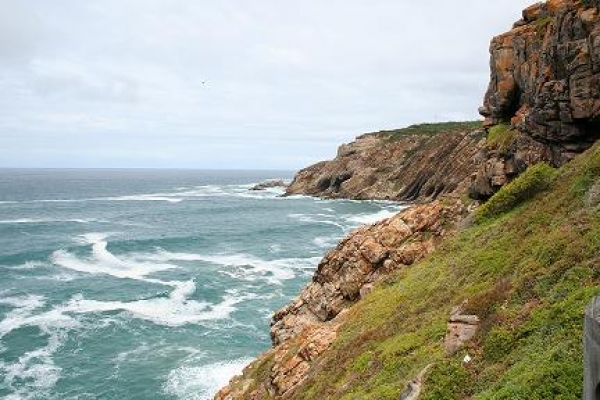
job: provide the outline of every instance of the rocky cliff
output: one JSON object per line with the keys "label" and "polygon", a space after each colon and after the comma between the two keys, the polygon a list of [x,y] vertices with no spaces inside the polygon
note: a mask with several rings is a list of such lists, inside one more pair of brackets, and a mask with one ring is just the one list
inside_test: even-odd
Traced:
{"label": "rocky cliff", "polygon": [[318,163],[302,170],[297,174],[287,190],[287,194],[305,194],[333,198],[370,199],[387,199],[403,201],[431,201],[441,195],[458,191],[463,193],[478,165],[477,153],[483,148],[484,132],[479,121],[469,123],[450,123],[417,125],[402,129],[362,135],[353,142],[339,147],[337,156],[332,160]]}
{"label": "rocky cliff", "polygon": [[[270,331],[274,345],[217,394],[216,399],[446,399],[581,398],[581,314],[590,297],[598,293],[600,249],[600,144],[590,148],[600,136],[600,16],[597,1],[552,0],[527,8],[512,30],[491,40],[491,80],[480,111],[485,118],[485,133],[470,124],[424,125],[360,136],[355,142],[341,146],[335,159],[317,164],[300,171],[286,192],[332,197],[392,199],[422,202],[387,220],[356,230],[323,258],[313,278],[295,301],[274,314]],[[474,199],[497,205],[492,213],[473,210],[478,203],[467,203],[466,192]],[[533,168],[527,167],[543,161],[561,169]]]}
{"label": "rocky cliff", "polygon": [[291,397],[313,369],[315,360],[328,349],[337,336],[347,310],[370,292],[376,284],[394,271],[408,267],[432,252],[445,236],[455,231],[458,222],[469,213],[467,208],[459,199],[452,201],[436,202],[414,206],[387,220],[358,229],[352,233],[322,259],[312,280],[292,303],[275,313],[271,327],[271,334],[274,347],[245,369],[244,375],[236,378],[216,396],[217,400],[285,398]]}
{"label": "rocky cliff", "polygon": [[596,0],[577,1],[571,0],[551,0],[545,3],[538,3],[524,10],[522,19],[516,22],[512,30],[493,39],[490,46],[491,60],[491,79],[480,112],[485,118],[484,125],[497,134],[495,146],[489,146],[482,158],[487,159],[480,167],[471,192],[474,198],[486,199],[529,166],[544,160],[557,168],[591,146],[600,136],[600,18]]}

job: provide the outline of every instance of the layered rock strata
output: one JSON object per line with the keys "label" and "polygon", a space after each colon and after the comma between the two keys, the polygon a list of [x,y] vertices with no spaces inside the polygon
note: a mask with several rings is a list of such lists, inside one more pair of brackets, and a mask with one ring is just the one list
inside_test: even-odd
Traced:
{"label": "layered rock strata", "polygon": [[362,135],[353,142],[339,147],[337,155],[333,160],[321,162],[299,171],[287,189],[287,195],[301,194],[332,198],[371,199],[383,199],[403,201],[431,201],[442,195],[464,190],[470,183],[470,177],[477,169],[476,155],[484,146],[484,130],[471,128],[458,131],[442,131],[436,134],[414,133],[396,135],[386,132]]}
{"label": "layered rock strata", "polygon": [[349,307],[367,294],[374,283],[391,271],[411,265],[433,251],[441,238],[454,229],[456,221],[467,211],[459,200],[455,203],[445,204],[438,202],[414,206],[385,221],[357,229],[341,242],[322,259],[312,280],[302,291],[299,297],[286,307],[276,312],[272,320],[271,333],[273,344],[277,345],[298,334],[306,326],[330,321],[343,310]]}

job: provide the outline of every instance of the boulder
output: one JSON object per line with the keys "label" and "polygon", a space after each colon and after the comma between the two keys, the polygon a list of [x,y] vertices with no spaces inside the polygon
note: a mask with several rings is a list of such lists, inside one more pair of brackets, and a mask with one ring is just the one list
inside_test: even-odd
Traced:
{"label": "boulder", "polygon": [[480,320],[477,315],[467,315],[463,314],[459,307],[452,311],[448,322],[447,329],[444,341],[445,352],[449,357],[457,353],[460,349],[464,347],[465,343],[472,339],[478,331]]}

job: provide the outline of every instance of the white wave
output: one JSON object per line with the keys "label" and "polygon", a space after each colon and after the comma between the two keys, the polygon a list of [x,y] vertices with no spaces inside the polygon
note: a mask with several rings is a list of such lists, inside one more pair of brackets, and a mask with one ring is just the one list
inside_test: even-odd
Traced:
{"label": "white wave", "polygon": [[343,217],[350,222],[363,225],[364,224],[372,224],[392,217],[397,214],[399,210],[390,211],[390,210],[385,209],[379,211],[375,213],[364,214],[352,215],[347,215]]}
{"label": "white wave", "polygon": [[109,197],[90,199],[96,201],[163,201],[171,203],[180,203],[183,199],[179,197],[175,197],[170,195],[160,194],[141,194],[139,195],[131,195],[115,197]]}
{"label": "white wave", "polygon": [[0,201],[0,205],[7,204],[16,204],[20,202],[15,201]]}
{"label": "white wave", "polygon": [[272,253],[278,253],[282,251],[282,246],[279,244],[273,244],[269,245],[269,251]]}
{"label": "white wave", "polygon": [[330,248],[334,246],[339,242],[340,238],[341,237],[333,236],[321,236],[313,238],[313,243],[317,246],[321,248]]}
{"label": "white wave", "polygon": [[339,228],[343,231],[347,231],[349,227],[340,223],[334,220],[338,218],[334,215],[322,214],[288,214],[288,217],[296,220],[302,222],[320,224],[330,225],[335,226]]}
{"label": "white wave", "polygon": [[195,292],[196,286],[193,280],[182,282],[169,282],[176,288],[166,297],[160,297],[129,302],[88,300],[79,295],[71,299],[65,306],[61,308],[61,312],[81,314],[117,311],[122,311],[129,313],[132,317],[149,321],[158,325],[169,326],[180,326],[188,324],[197,324],[207,321],[226,319],[237,309],[235,305],[251,297],[248,296],[225,296],[220,303],[212,304],[188,299]]}
{"label": "white wave", "polygon": [[30,224],[53,223],[74,223],[87,224],[97,222],[109,222],[107,221],[90,218],[90,219],[77,218],[63,219],[41,218],[20,218],[18,219],[0,220],[0,224]]}
{"label": "white wave", "polygon": [[31,279],[47,281],[51,281],[66,282],[72,281],[79,278],[78,277],[78,276],[70,274],[59,273],[59,274],[50,275],[42,276],[36,276],[29,279]]}
{"label": "white wave", "polygon": [[37,295],[28,295],[26,296],[18,296],[14,297],[0,298],[0,304],[5,304],[17,308],[27,310],[32,310],[40,307],[44,305],[44,297]]}
{"label": "white wave", "polygon": [[247,254],[226,254],[208,255],[185,253],[174,253],[161,250],[152,258],[158,261],[200,261],[232,268],[221,272],[233,278],[253,281],[257,279],[263,279],[272,284],[282,284],[281,281],[292,279],[296,276],[295,270],[303,270],[315,268],[321,257],[299,258],[287,258],[271,260],[266,260]]}
{"label": "white wave", "polygon": [[52,254],[51,259],[54,264],[69,269],[92,274],[107,274],[119,278],[126,278],[149,281],[146,277],[157,272],[178,268],[175,264],[161,264],[140,259],[123,257],[119,258],[107,250],[107,243],[106,238],[110,235],[103,233],[89,233],[80,237],[80,240],[84,243],[92,245],[92,252],[89,258],[81,258],[64,250],[57,250]]}
{"label": "white wave", "polygon": [[[261,199],[262,198],[276,198],[285,192],[280,188],[269,188],[263,191],[250,193],[249,190],[254,184],[242,184],[240,185],[206,185],[196,186],[192,188],[188,187],[179,187],[170,192],[142,193],[114,196],[72,199],[40,199],[27,201],[27,203],[73,203],[99,201],[160,201],[172,203],[178,203],[187,199],[210,197],[235,197]],[[0,202],[0,204],[7,203],[17,203],[15,202]]]}
{"label": "white wave", "polygon": [[60,309],[54,309],[37,314],[33,312],[45,305],[44,297],[35,295],[27,295],[29,296],[12,297],[0,299],[0,304],[5,304],[16,307],[15,309],[10,311],[0,323],[0,338],[13,331],[22,327],[29,326],[37,326],[45,332],[51,332],[57,329],[63,329],[78,327],[79,323],[71,317],[64,315]]}
{"label": "white wave", "polygon": [[89,199],[83,198],[85,199],[42,199],[34,200],[24,201],[24,203],[69,203],[86,202],[91,200],[93,199]]}
{"label": "white wave", "polygon": [[46,346],[28,352],[20,356],[16,361],[11,363],[0,360],[0,375],[3,379],[0,384],[13,392],[8,398],[46,398],[45,393],[54,386],[61,376],[61,368],[55,365],[52,357],[61,346],[64,340],[66,331],[79,327],[79,322],[69,316],[63,314],[61,310],[55,309],[37,314],[33,313],[45,305],[45,297],[34,295],[27,296],[13,297],[0,299],[0,304],[7,304],[16,308],[10,311],[0,323],[0,338],[17,329],[28,326],[36,326],[48,336],[48,342]]}
{"label": "white wave", "polygon": [[0,361],[0,376],[3,376],[3,386],[14,392],[4,398],[7,400],[19,400],[29,398],[47,398],[48,391],[54,386],[61,376],[62,369],[55,364],[52,357],[62,344],[58,335],[51,335],[48,340],[48,346],[28,352],[18,358],[17,362],[11,363]]}
{"label": "white wave", "polygon": [[185,362],[170,373],[164,388],[165,392],[178,398],[186,400],[211,400],[218,390],[229,382],[232,377],[241,373],[243,369],[251,360],[249,359],[240,359],[238,360],[220,362],[204,365],[194,365],[194,362]]}
{"label": "white wave", "polygon": [[42,262],[36,261],[28,261],[24,263],[17,265],[0,265],[0,268],[3,268],[13,270],[29,270],[38,268],[46,266],[46,264]]}

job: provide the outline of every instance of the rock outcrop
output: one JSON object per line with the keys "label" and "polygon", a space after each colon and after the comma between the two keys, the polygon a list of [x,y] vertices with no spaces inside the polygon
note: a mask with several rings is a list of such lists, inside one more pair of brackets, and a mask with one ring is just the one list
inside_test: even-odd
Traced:
{"label": "rock outcrop", "polygon": [[470,340],[475,336],[479,328],[480,320],[477,315],[469,315],[463,314],[463,308],[459,307],[452,310],[448,323],[447,330],[444,340],[444,346],[446,354],[450,356],[454,355],[459,350]]}
{"label": "rock outcrop", "polygon": [[294,391],[307,377],[315,361],[323,352],[327,350],[336,337],[344,318],[343,312],[327,324],[305,326],[298,335],[268,351],[264,353],[256,360],[244,369],[243,374],[234,378],[229,384],[217,393],[214,400],[235,400],[239,399],[262,400],[272,398],[284,399],[289,397]]}
{"label": "rock outcrop", "polygon": [[273,180],[268,180],[257,184],[250,188],[251,191],[260,191],[265,190],[271,188],[284,188],[287,186],[285,182],[281,179],[277,179]]}
{"label": "rock outcrop", "polygon": [[431,201],[442,195],[458,191],[463,192],[470,183],[470,177],[477,169],[477,154],[484,144],[484,133],[479,123],[465,123],[431,124],[410,127],[396,131],[381,132],[359,136],[354,142],[340,146],[335,159],[318,163],[300,171],[286,190],[288,195],[301,194],[332,198],[371,199],[385,199],[403,201]]}
{"label": "rock outcrop", "polygon": [[303,289],[299,297],[286,307],[274,313],[271,329],[271,335],[274,345],[279,344],[301,332],[306,326],[331,320],[344,310],[366,295],[374,283],[391,271],[411,265],[433,251],[442,238],[455,228],[455,224],[467,211],[460,201],[454,203],[444,204],[440,202],[413,206],[393,217],[384,221],[358,229],[352,233],[327,254],[320,263],[311,282]]}
{"label": "rock outcrop", "polygon": [[299,297],[289,305],[275,313],[270,330],[274,348],[266,352],[246,368],[242,376],[234,378],[227,387],[223,388],[215,398],[219,400],[280,398],[284,399],[292,396],[295,390],[309,375],[320,355],[330,347],[343,323],[346,310],[369,293],[371,287],[392,271],[409,266],[432,252],[445,236],[454,231],[468,210],[461,200],[444,200],[428,204],[416,205],[389,219],[357,229],[322,259],[312,280],[302,291]]}
{"label": "rock outcrop", "polygon": [[485,118],[484,124],[489,127],[500,124],[510,124],[513,131],[513,140],[502,149],[488,149],[471,190],[474,198],[487,199],[503,185],[531,165],[544,160],[555,166],[560,166],[588,148],[600,137],[600,19],[597,0],[552,0],[528,7],[523,13],[523,18],[515,24],[512,30],[493,39],[490,46],[491,60],[491,79],[480,112]]}

